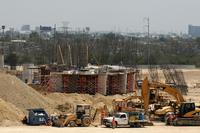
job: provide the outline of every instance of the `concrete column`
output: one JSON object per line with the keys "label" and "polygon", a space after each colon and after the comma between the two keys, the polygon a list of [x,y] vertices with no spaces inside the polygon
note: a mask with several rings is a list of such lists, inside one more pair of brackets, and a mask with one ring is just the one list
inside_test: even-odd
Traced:
{"label": "concrete column", "polygon": [[101,95],[106,95],[106,91],[108,90],[106,90],[107,86],[107,76],[108,78],[107,74],[99,74],[98,77],[98,93],[103,94]]}

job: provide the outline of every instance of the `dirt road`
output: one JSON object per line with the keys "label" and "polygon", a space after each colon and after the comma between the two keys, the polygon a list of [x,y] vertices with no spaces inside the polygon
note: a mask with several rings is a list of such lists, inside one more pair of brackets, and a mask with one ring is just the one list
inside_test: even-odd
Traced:
{"label": "dirt road", "polygon": [[101,132],[108,133],[197,133],[200,131],[200,127],[176,127],[166,126],[162,126],[156,125],[158,126],[154,126],[142,128],[116,128],[116,129],[97,127],[88,127],[84,128],[79,127],[73,128],[62,128],[48,127],[42,126],[30,127],[24,126],[26,127],[0,127],[0,133],[103,133]]}

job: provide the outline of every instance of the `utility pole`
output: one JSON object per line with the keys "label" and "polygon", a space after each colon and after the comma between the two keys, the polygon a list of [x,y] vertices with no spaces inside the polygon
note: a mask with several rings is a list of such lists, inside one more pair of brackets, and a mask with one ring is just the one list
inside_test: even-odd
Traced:
{"label": "utility pole", "polygon": [[58,62],[57,61],[57,50],[56,37],[56,24],[54,24],[54,40],[53,49],[52,53],[53,51],[52,63]]}
{"label": "utility pole", "polygon": [[150,61],[151,50],[150,43],[150,21],[149,17],[143,19],[146,20],[147,24],[148,25],[144,25],[147,26],[147,47],[148,51],[147,56],[147,62],[149,67],[151,62]]}

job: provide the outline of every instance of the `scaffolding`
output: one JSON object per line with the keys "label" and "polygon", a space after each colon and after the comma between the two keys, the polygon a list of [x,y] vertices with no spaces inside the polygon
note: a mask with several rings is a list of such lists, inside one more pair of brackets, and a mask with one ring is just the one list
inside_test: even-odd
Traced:
{"label": "scaffolding", "polygon": [[56,72],[52,72],[50,73],[43,69],[43,73],[41,70],[41,80],[40,84],[42,89],[43,87],[45,91],[52,92],[74,93],[75,93],[96,95],[94,94],[98,93],[103,94],[103,95],[107,95],[124,94],[134,92],[135,72],[133,71],[129,71],[125,70],[121,71],[109,71],[97,73],[92,73],[88,71],[78,71],[70,73]]}
{"label": "scaffolding", "polygon": [[151,81],[156,82],[159,80],[158,72],[157,68],[158,67],[154,65],[150,65],[148,71],[149,69],[149,73]]}
{"label": "scaffolding", "polygon": [[169,65],[165,65],[167,66],[163,66],[161,67],[165,78],[165,82],[168,84],[172,84],[183,94],[187,94],[188,91],[188,87],[185,80],[182,70],[178,70],[174,67],[176,66]]}
{"label": "scaffolding", "polygon": [[97,85],[98,79],[98,75],[88,75],[72,74],[73,75],[64,74],[63,77],[63,89],[64,91],[62,92],[71,93],[75,93],[90,94],[94,95],[98,90],[98,83]]}

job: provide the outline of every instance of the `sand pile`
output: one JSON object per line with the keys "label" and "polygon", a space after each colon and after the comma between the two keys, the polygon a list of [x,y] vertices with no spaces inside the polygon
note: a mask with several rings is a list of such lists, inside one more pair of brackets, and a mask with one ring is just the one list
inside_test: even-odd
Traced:
{"label": "sand pile", "polygon": [[12,104],[4,101],[5,100],[0,99],[0,125],[5,126],[9,126],[14,124],[15,125],[20,125],[21,123],[22,118],[23,120],[24,114],[22,111]]}
{"label": "sand pile", "polygon": [[0,98],[7,102],[11,103],[23,112],[26,113],[26,109],[31,108],[40,108],[38,107],[44,108],[51,112],[54,109],[50,106],[55,103],[54,102],[54,101],[45,97],[21,81],[21,80],[14,76],[8,74],[2,73],[0,75]]}

